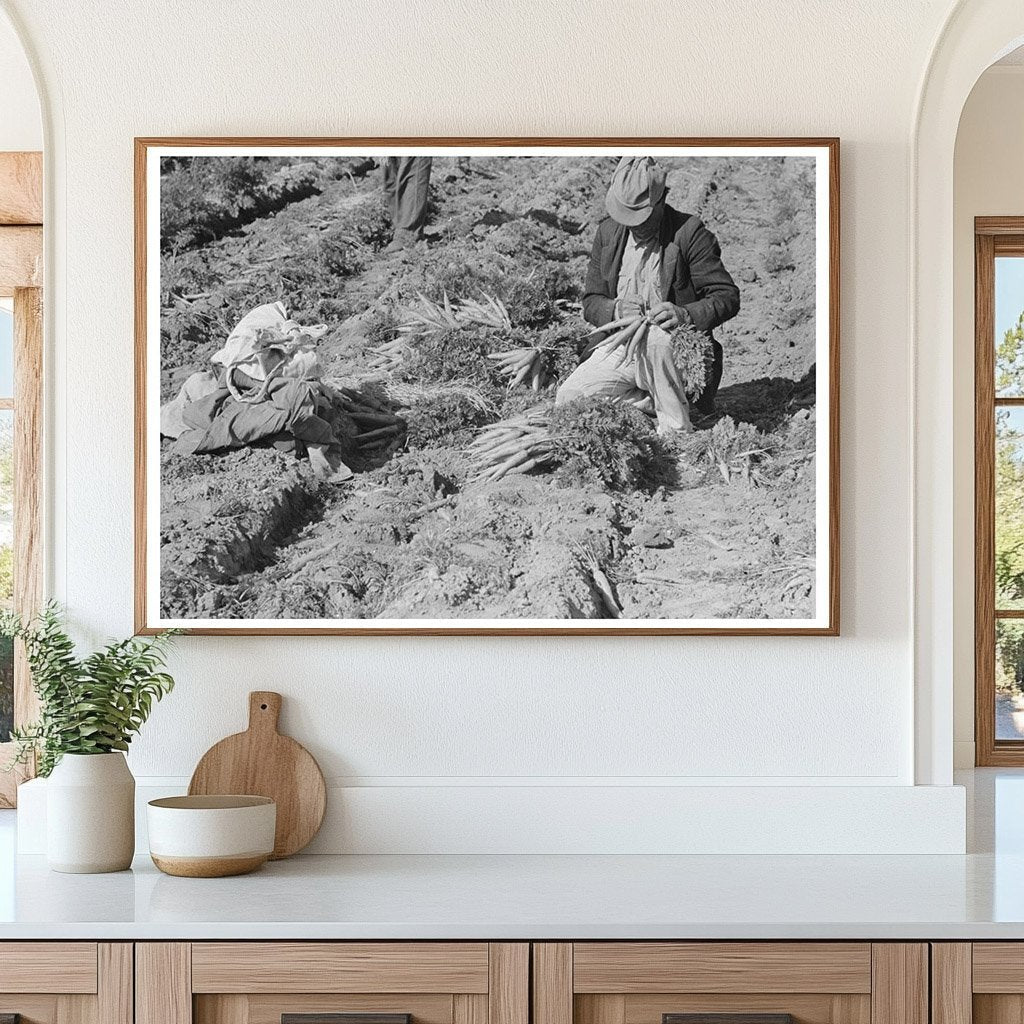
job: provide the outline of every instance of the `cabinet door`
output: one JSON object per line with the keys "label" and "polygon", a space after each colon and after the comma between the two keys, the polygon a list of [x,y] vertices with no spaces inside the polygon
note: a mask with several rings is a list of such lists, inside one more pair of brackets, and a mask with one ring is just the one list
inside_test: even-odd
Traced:
{"label": "cabinet door", "polygon": [[0,942],[0,1019],[7,1024],[132,1024],[132,945],[126,943],[53,942]]}
{"label": "cabinet door", "polygon": [[928,1024],[928,952],[925,944],[738,942],[613,942],[605,943],[540,943],[534,946],[534,1024]]}
{"label": "cabinet door", "polygon": [[1024,943],[1015,942],[933,943],[933,1004],[935,1024],[1018,1024],[1024,1020]]}
{"label": "cabinet door", "polygon": [[529,946],[522,943],[454,943],[436,942],[374,943],[141,943],[136,947],[137,1024],[529,1024]]}

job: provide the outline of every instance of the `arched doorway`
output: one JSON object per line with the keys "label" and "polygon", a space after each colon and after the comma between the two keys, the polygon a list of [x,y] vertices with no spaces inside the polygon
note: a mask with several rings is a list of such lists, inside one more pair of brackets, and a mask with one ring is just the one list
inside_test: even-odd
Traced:
{"label": "arched doorway", "polygon": [[[1024,263],[1018,234],[994,234],[994,229],[1024,228],[1024,202],[1019,173],[1024,157],[1024,47],[1001,58],[980,76],[964,107],[956,142],[954,184],[954,574],[958,582],[954,595],[954,723],[955,767],[1024,763],[1024,673],[1023,624],[1017,619],[1021,576],[1016,538],[1024,502],[1020,429],[1022,422],[1014,351],[1024,300]],[[978,287],[987,296],[982,317],[975,314]],[[976,489],[974,481],[979,473],[982,485]]]}
{"label": "arched doorway", "polygon": [[911,314],[914,373],[914,586],[916,734],[916,782],[944,785],[952,782],[953,748],[954,635],[962,635],[954,614],[956,588],[973,587],[973,580],[962,578],[962,565],[954,566],[954,550],[960,550],[955,500],[953,403],[954,387],[954,239],[953,222],[955,141],[962,111],[975,82],[996,59],[1024,42],[1024,9],[1018,0],[961,0],[944,25],[923,78],[911,141]]}

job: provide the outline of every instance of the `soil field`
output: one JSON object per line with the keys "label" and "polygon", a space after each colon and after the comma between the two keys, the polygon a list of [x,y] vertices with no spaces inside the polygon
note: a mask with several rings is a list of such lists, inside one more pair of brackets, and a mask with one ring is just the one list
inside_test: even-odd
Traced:
{"label": "soil field", "polygon": [[[163,441],[161,468],[161,603],[166,618],[252,619],[566,619],[805,618],[815,614],[815,383],[814,164],[809,158],[667,159],[671,205],[698,214],[716,235],[742,296],[740,314],[715,332],[726,353],[716,412],[689,435],[649,442],[658,464],[635,486],[610,483],[588,466],[554,465],[481,482],[468,447],[482,426],[552,404],[556,387],[575,366],[574,349],[586,331],[579,307],[589,255],[615,159],[478,157],[465,161],[434,159],[427,238],[409,251],[385,253],[390,234],[376,169],[363,160],[281,161],[286,183],[245,210],[206,218],[202,230],[182,230],[162,253],[161,398],[168,401],[191,373],[203,369],[238,320],[255,305],[282,300],[294,320],[331,326],[319,344],[325,381],[362,407],[400,416],[404,426],[373,449],[350,447],[355,478],[342,486],[317,481],[307,461],[269,447],[182,458]],[[398,331],[422,307],[420,295],[433,302],[497,299],[508,309],[510,328],[476,325],[429,339]],[[485,353],[528,344],[546,347],[549,371],[539,390],[506,387]],[[400,336],[409,340],[405,357],[386,362],[377,351]],[[351,437],[361,428],[348,420],[338,430]]]}

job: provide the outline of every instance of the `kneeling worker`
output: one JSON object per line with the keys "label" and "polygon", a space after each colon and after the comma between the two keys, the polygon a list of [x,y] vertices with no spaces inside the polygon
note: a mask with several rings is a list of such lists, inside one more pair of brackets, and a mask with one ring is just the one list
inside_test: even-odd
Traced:
{"label": "kneeling worker", "polygon": [[685,322],[706,334],[714,352],[709,378],[695,408],[704,416],[714,412],[714,400],[722,374],[722,347],[712,336],[713,329],[735,316],[740,306],[739,290],[723,264],[717,239],[695,215],[681,212],[665,203],[666,177],[664,169],[651,157],[623,157],[615,172],[605,202],[609,214],[598,226],[586,280],[583,310],[585,319],[597,328],[625,316],[647,315],[652,322],[645,345],[624,359],[622,350],[597,348],[560,386],[558,404],[589,395],[636,401],[650,395],[657,416],[659,433],[692,429],[688,399],[671,351],[671,332]]}

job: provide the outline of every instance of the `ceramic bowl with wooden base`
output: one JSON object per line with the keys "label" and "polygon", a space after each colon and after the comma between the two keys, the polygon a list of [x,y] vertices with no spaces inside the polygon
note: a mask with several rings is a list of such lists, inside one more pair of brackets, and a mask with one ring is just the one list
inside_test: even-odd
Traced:
{"label": "ceramic bowl with wooden base", "polygon": [[276,820],[276,803],[268,797],[245,795],[198,795],[156,799],[148,803],[147,816],[151,857],[155,865],[166,874],[187,877],[223,877],[247,873],[260,867],[270,856],[274,849]]}

